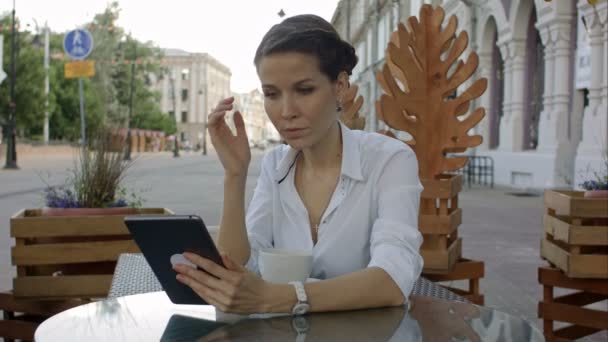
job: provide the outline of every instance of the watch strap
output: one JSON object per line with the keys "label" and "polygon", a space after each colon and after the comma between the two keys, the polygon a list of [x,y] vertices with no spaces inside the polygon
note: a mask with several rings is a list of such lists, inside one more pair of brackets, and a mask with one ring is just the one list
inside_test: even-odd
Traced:
{"label": "watch strap", "polygon": [[308,301],[306,293],[304,287],[303,283],[299,281],[295,281],[293,282],[288,283],[292,285],[293,285],[295,289],[297,298],[299,303],[307,303]]}

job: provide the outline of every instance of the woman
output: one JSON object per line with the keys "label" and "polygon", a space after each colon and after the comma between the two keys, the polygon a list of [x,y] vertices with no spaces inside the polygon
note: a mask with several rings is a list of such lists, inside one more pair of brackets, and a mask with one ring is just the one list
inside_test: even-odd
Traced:
{"label": "woman", "polygon": [[[265,111],[286,143],[265,154],[259,179],[246,216],[244,203],[246,179],[251,156],[241,113],[235,112],[236,136],[232,134],[224,119],[226,112],[233,109],[233,98],[222,100],[208,118],[210,136],[224,169],[224,205],[218,240],[226,268],[195,255],[185,253],[188,259],[210,274],[182,266],[176,268],[178,279],[189,286],[206,301],[223,311],[233,313],[329,311],[403,305],[422,269],[422,260],[418,252],[422,239],[417,227],[420,191],[417,160],[412,150],[401,142],[378,134],[350,130],[339,122],[342,95],[349,86],[349,76],[357,61],[353,47],[341,39],[333,27],[322,18],[312,15],[304,15],[289,18],[271,28],[258,47],[254,61],[263,88]],[[260,249],[269,247],[312,250],[313,268],[311,277],[323,280],[304,284],[274,284],[266,282],[257,275],[257,256]]]}

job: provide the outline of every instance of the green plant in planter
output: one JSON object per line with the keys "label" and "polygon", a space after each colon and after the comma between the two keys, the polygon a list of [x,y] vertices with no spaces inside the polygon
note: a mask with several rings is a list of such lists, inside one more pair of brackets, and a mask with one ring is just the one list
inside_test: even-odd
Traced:
{"label": "green plant in planter", "polygon": [[[599,171],[592,171],[594,179],[586,180],[579,184],[584,190],[589,191],[608,191],[608,149],[602,154],[603,158],[602,165]],[[589,173],[589,167],[587,171]]]}
{"label": "green plant in planter", "polygon": [[141,208],[144,200],[136,193],[127,189],[122,183],[128,170],[133,164],[134,160],[130,161],[123,160],[125,145],[117,152],[111,149],[111,131],[103,130],[93,136],[88,146],[83,146],[80,151],[79,157],[63,185],[59,186],[48,186],[44,191],[45,206],[52,208],[99,208],[130,207]]}

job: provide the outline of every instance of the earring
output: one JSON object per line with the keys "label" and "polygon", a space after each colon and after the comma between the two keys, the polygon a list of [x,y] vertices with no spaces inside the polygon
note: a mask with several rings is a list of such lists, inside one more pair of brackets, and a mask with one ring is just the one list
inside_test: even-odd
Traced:
{"label": "earring", "polygon": [[336,110],[337,112],[341,112],[343,108],[341,103],[339,100],[337,103]]}

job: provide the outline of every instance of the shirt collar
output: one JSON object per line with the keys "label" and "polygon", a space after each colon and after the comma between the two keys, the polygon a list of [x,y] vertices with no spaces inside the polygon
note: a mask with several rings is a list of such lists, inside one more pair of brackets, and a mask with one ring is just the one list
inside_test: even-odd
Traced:
{"label": "shirt collar", "polygon": [[[342,138],[342,159],[341,174],[359,182],[364,180],[362,173],[360,149],[358,138],[353,131],[343,124],[344,123],[339,122],[339,126],[341,130]],[[294,149],[287,145],[286,146],[287,152],[279,162],[275,174],[275,180],[279,182],[286,178],[286,177],[295,164],[295,159],[299,152],[299,150]]]}

